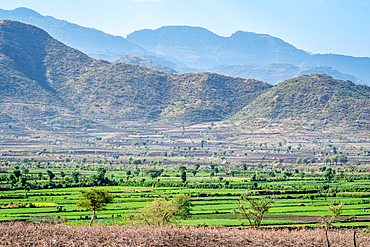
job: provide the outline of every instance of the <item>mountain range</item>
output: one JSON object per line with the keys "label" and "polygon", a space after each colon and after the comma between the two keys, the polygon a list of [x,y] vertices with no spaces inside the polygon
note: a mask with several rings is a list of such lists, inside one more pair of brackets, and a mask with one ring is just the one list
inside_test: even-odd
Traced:
{"label": "mountain range", "polygon": [[350,81],[336,80],[329,76],[316,74],[308,76],[302,76],[282,82],[275,86],[257,80],[232,77],[207,72],[203,73],[171,74],[143,67],[119,62],[115,63],[94,59],[75,49],[65,45],[52,37],[45,31],[34,26],[15,21],[0,21],[0,122],[31,122],[40,121],[44,124],[73,125],[82,126],[89,123],[119,122],[128,120],[145,121],[167,121],[185,123],[193,123],[209,121],[231,120],[238,123],[245,123],[260,119],[271,121],[297,121],[301,123],[313,123],[325,127],[341,125],[368,129],[370,118],[370,87],[362,85],[357,85]]}
{"label": "mountain range", "polygon": [[186,74],[175,75],[161,72],[143,67],[121,63],[112,63],[102,60],[96,60],[75,49],[67,46],[53,38],[44,31],[33,26],[14,21],[0,21],[0,72],[1,77],[0,108],[3,118],[8,119],[31,121],[42,120],[47,122],[59,120],[86,121],[125,120],[157,120],[164,119],[178,121],[196,122],[221,120],[235,113],[261,93],[272,86],[256,80],[229,77],[210,73]]}
{"label": "mountain range", "polygon": [[[313,54],[296,48],[292,45],[278,38],[269,35],[242,31],[238,31],[229,37],[223,37],[215,34],[204,28],[184,26],[165,26],[154,30],[146,29],[133,32],[125,38],[111,35],[95,29],[83,27],[49,16],[43,16],[32,10],[25,8],[19,8],[12,10],[0,10],[0,19],[8,19],[20,21],[37,26],[45,30],[54,38],[95,58],[111,61],[117,61],[123,57],[132,56],[139,57],[150,62],[142,62],[146,64],[154,63],[164,66],[169,67],[177,72],[182,73],[206,71],[246,78],[262,78],[267,82],[275,84],[289,78],[293,75],[309,74],[318,72],[330,75],[337,79],[350,79],[354,81],[370,84],[370,58],[364,57],[353,57],[335,54]],[[280,73],[275,79],[270,75],[276,72],[276,63],[283,68],[288,64],[296,67],[295,72]],[[256,77],[255,69],[247,72],[250,66],[257,68],[260,77]]]}

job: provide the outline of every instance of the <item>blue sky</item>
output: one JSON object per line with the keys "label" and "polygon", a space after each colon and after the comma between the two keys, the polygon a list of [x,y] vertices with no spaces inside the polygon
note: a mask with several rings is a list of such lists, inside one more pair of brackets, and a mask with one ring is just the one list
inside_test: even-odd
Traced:
{"label": "blue sky", "polygon": [[370,57],[370,0],[31,0],[0,0],[0,9],[13,9],[17,7],[28,7],[44,15],[49,15],[81,25],[98,29],[114,35],[120,35],[124,37],[128,34],[136,30],[147,28],[155,29],[165,25],[187,25],[203,27],[219,35],[228,36],[239,30],[270,34],[280,38],[301,49],[315,53],[333,53],[356,56],[363,56]]}

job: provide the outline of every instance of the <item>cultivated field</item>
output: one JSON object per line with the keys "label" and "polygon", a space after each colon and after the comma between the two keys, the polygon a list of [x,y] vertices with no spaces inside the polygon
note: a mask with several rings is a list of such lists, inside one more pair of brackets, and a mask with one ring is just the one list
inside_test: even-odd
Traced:
{"label": "cultivated field", "polygon": [[96,186],[106,186],[115,194],[115,202],[97,215],[102,224],[128,224],[127,215],[137,213],[143,206],[159,197],[171,198],[174,194],[183,193],[191,195],[193,207],[191,211],[191,218],[176,223],[186,226],[246,226],[249,222],[233,211],[239,206],[240,195],[246,194],[253,198],[269,198],[275,201],[262,222],[262,226],[316,226],[322,216],[331,216],[328,205],[344,203],[338,226],[366,226],[370,224],[370,155],[366,134],[353,132],[336,132],[327,133],[309,130],[297,132],[279,132],[276,126],[267,126],[256,131],[218,123],[207,123],[190,126],[174,126],[126,122],[109,127],[101,126],[82,128],[67,126],[12,126],[3,124],[0,134],[1,169],[0,178],[0,220],[54,220],[68,218],[68,221],[86,222],[91,216],[91,212],[80,211],[75,205],[80,188]]}

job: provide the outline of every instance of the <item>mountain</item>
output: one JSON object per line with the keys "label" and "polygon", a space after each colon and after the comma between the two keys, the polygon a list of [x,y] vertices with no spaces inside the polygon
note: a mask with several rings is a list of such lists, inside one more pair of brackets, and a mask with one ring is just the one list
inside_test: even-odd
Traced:
{"label": "mountain", "polygon": [[[209,71],[215,71],[210,68],[218,66],[227,66],[250,65],[259,67],[264,65],[280,63],[289,64],[303,68],[310,67],[331,67],[340,73],[330,73],[335,76],[341,73],[351,75],[370,85],[370,71],[368,70],[370,63],[370,58],[364,57],[355,57],[333,54],[312,54],[296,48],[290,44],[278,38],[265,34],[260,34],[249,32],[239,31],[228,37],[219,36],[206,29],[198,27],[182,26],[165,26],[154,30],[146,29],[136,31],[128,35],[126,39],[131,42],[139,45],[149,51],[157,55],[167,57],[172,57],[184,63],[188,66]],[[343,79],[347,75],[338,77],[337,79]]]}
{"label": "mountain", "polygon": [[80,70],[89,66],[93,60],[77,50],[72,49],[64,45],[52,38],[43,30],[17,22],[11,21],[0,21],[0,72],[1,82],[0,87],[1,103],[0,107],[2,115],[12,119],[25,118],[34,118],[61,115],[68,115],[73,114],[74,107],[69,103],[67,99],[63,99],[57,91],[59,87],[64,87],[59,82],[63,80],[67,80],[69,74],[79,73]]}
{"label": "mountain", "polygon": [[298,77],[303,75],[320,74],[326,74],[337,79],[344,80],[350,80],[358,84],[362,83],[359,79],[354,76],[342,73],[332,68],[327,66],[311,67],[306,67],[302,68],[289,64],[268,64],[263,66],[243,65],[221,65],[208,70],[210,72],[229,76],[245,78],[252,78],[266,82],[274,85],[278,83],[291,78]]}
{"label": "mountain", "polygon": [[[13,10],[0,10],[0,19],[8,19],[20,21],[37,26],[47,31],[51,36],[68,45],[84,52],[95,59],[104,59],[112,62],[128,55],[138,57],[173,69],[180,73],[211,71],[220,71],[211,69],[217,66],[233,66],[246,65],[261,66],[278,63],[290,64],[304,69],[308,67],[330,67],[339,72],[332,71],[326,72],[338,79],[346,79],[347,75],[355,81],[359,80],[370,85],[370,58],[364,57],[355,57],[332,54],[312,54],[298,49],[284,41],[266,34],[258,34],[249,32],[239,31],[228,37],[222,37],[200,27],[178,26],[167,26],[154,30],[147,29],[136,31],[128,35],[126,39],[122,37],[110,35],[96,29],[84,27],[48,16],[43,16],[33,10],[21,7]],[[278,74],[277,77],[284,79],[287,78]],[[223,74],[232,75],[231,73],[226,73],[229,69]],[[240,76],[236,72],[234,76]],[[255,78],[265,78],[256,76]]]}
{"label": "mountain", "polygon": [[91,28],[83,27],[63,20],[59,20],[50,16],[44,16],[28,8],[21,7],[13,10],[6,10],[0,9],[0,20],[8,19],[18,21],[36,26],[46,31],[53,37],[69,46],[85,52],[90,51],[113,52],[117,52],[125,54],[147,54],[148,52],[140,46],[131,43],[122,37],[110,35],[101,31]]}
{"label": "mountain", "polygon": [[306,124],[314,126],[328,127],[349,126],[370,129],[370,87],[363,85],[357,85],[350,81],[336,80],[327,75],[313,74],[315,75],[307,75],[285,81],[272,88],[267,92],[262,94],[250,104],[244,108],[232,118],[236,121],[242,122],[265,121],[268,123],[280,122],[285,124],[296,124],[297,127]]}
{"label": "mountain", "polygon": [[370,87],[363,85],[357,85],[350,81],[336,80],[327,75],[314,74],[302,76],[282,82],[275,86],[256,80],[231,77],[210,73],[170,74],[147,68],[118,62],[114,63],[94,59],[77,50],[67,46],[53,38],[44,31],[33,26],[14,21],[0,21],[0,122],[23,121],[28,123],[32,121],[42,121],[41,124],[83,125],[93,122],[102,124],[129,120],[144,121],[156,121],[161,120],[192,123],[207,121],[231,120],[243,124],[259,121],[271,123],[292,123],[296,126],[308,125],[329,128],[336,126],[347,126],[365,129],[369,129],[370,115]]}
{"label": "mountain", "polygon": [[355,57],[347,56],[336,54],[316,54],[311,56],[301,63],[299,67],[312,66],[318,66],[325,65],[330,66],[344,73],[355,75],[358,78],[370,85],[370,58],[366,57]]}
{"label": "mountain", "polygon": [[116,61],[123,57],[130,56],[140,57],[141,59],[148,60],[163,66],[169,67],[180,73],[199,72],[199,69],[191,68],[178,60],[170,57],[165,57],[157,56],[147,51],[138,45],[131,43],[122,37],[120,36],[114,36],[92,28],[83,27],[63,20],[60,20],[50,16],[44,16],[33,10],[23,7],[12,10],[6,10],[0,9],[0,20],[6,20],[4,19],[14,20],[33,25],[45,30],[53,37],[69,46],[82,51],[86,54],[96,59],[103,59],[112,62]]}
{"label": "mountain", "polygon": [[165,26],[155,30],[146,29],[133,32],[126,37],[127,40],[138,45],[155,54],[167,57],[172,57],[183,62],[188,66],[202,69],[206,69],[225,64],[230,65],[249,64],[284,63],[299,64],[311,55],[303,51],[296,48],[280,39],[264,34],[259,34],[239,31],[228,37],[219,36],[203,28],[186,26]]}
{"label": "mountain", "polygon": [[93,59],[81,52],[65,45],[53,38],[44,31],[36,27],[15,21],[0,21],[0,74],[1,78],[0,105],[1,120],[5,121],[10,118],[14,121],[32,121],[41,120],[47,123],[75,123],[132,120],[155,120],[165,119],[173,121],[182,121],[193,122],[221,120],[237,112],[263,92],[272,86],[256,80],[228,77],[210,73],[187,74],[179,75],[169,74],[143,67],[121,63],[110,63],[106,61]]}

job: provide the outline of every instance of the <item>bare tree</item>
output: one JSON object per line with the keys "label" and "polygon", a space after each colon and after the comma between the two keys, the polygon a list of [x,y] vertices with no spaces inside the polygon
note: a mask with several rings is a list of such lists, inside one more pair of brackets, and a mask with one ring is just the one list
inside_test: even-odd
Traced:
{"label": "bare tree", "polygon": [[327,247],[330,247],[330,242],[328,238],[328,234],[327,234],[329,229],[335,225],[332,225],[336,222],[338,222],[338,218],[339,216],[343,211],[342,206],[343,208],[343,203],[341,203],[341,204],[337,206],[331,205],[330,204],[329,209],[332,212],[332,216],[330,217],[322,217],[321,222],[321,224],[325,232],[326,241],[327,243]]}
{"label": "bare tree", "polygon": [[[240,199],[239,200],[239,207],[233,211],[236,213],[239,213],[243,216],[241,217],[248,220],[251,227],[255,226],[255,227],[259,228],[261,224],[264,214],[267,213],[271,205],[274,201],[270,199],[261,199],[251,198],[246,195],[242,195]],[[242,204],[241,200],[243,200],[247,201],[248,205],[244,207],[244,204]]]}

